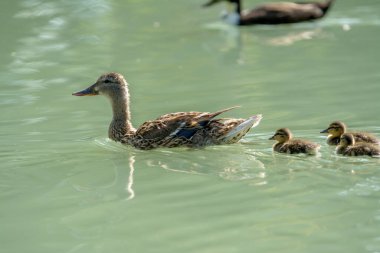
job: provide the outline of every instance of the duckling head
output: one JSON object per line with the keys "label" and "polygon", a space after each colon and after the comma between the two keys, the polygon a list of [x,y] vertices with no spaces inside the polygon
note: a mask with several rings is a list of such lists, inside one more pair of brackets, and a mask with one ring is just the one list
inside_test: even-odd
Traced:
{"label": "duckling head", "polygon": [[275,140],[279,142],[279,143],[283,143],[291,139],[292,138],[292,134],[288,128],[280,128],[282,129],[278,129],[275,133],[269,140]]}
{"label": "duckling head", "polygon": [[127,83],[123,76],[118,73],[112,72],[101,75],[95,83],[87,88],[81,91],[73,93],[72,95],[77,96],[87,96],[104,95],[112,100],[112,99],[116,98],[121,95],[127,94]]}
{"label": "duckling head", "polygon": [[340,145],[344,147],[355,145],[355,141],[353,135],[348,133],[345,133],[341,135],[340,140]]}
{"label": "duckling head", "polygon": [[335,137],[341,136],[342,134],[346,132],[346,126],[343,122],[339,121],[333,121],[328,127],[328,128],[320,132],[321,133],[327,133],[332,136]]}

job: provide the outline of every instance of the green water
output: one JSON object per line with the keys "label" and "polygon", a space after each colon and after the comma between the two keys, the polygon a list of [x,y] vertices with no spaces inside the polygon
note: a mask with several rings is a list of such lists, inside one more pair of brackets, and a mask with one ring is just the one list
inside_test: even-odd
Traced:
{"label": "green water", "polygon": [[[62,1],[21,0],[0,2],[1,55],[0,62],[1,107],[0,130],[2,144],[0,148],[0,253],[39,252],[145,252],[183,253],[302,252],[380,252],[380,161],[376,159],[339,157],[325,143],[326,137],[318,133],[334,120],[344,120],[351,129],[361,129],[380,136],[379,108],[380,94],[379,50],[380,30],[380,1],[339,0],[327,17],[319,22],[273,27],[247,27],[240,29],[228,26],[218,20],[222,5],[208,9],[199,8],[204,1],[168,0],[125,1],[117,0]],[[231,117],[247,117],[261,112],[264,120],[237,145],[209,147],[201,150],[171,149],[140,151],[107,140],[107,130],[111,115],[110,103],[103,97],[74,97],[70,94],[92,84],[101,73],[115,71],[123,73],[130,84],[133,121],[135,126],[165,113],[179,111],[213,111],[235,105],[243,106],[225,115]],[[270,137],[279,127],[289,127],[296,136],[320,143],[322,147],[320,156],[312,157],[272,154]],[[253,6],[259,2],[245,0],[245,7]]]}

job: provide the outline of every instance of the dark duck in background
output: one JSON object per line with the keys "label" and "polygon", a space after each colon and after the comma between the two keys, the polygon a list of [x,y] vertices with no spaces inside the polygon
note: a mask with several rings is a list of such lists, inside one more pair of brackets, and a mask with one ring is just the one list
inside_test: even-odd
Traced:
{"label": "dark duck in background", "polygon": [[270,25],[292,23],[316,20],[324,17],[331,6],[334,0],[327,0],[323,2],[278,2],[262,4],[249,11],[242,11],[242,5],[240,0],[211,0],[202,6],[207,7],[220,2],[226,2],[228,5],[226,12],[223,16],[227,23],[243,26],[247,25],[264,24]]}

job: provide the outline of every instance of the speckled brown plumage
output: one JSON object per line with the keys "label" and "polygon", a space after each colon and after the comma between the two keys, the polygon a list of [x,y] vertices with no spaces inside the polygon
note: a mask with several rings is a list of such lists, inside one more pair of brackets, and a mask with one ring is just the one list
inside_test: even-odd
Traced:
{"label": "speckled brown plumage", "polygon": [[[339,145],[341,135],[347,132],[347,128],[345,124],[343,122],[339,121],[334,121],[324,130],[320,132],[323,133],[328,133],[327,143],[330,145]],[[352,134],[356,142],[373,143],[371,144],[379,145],[379,141],[376,137],[371,134],[363,132],[350,132],[348,133]]]}
{"label": "speckled brown plumage", "polygon": [[109,138],[115,141],[130,145],[140,149],[149,149],[161,147],[177,147],[181,146],[192,147],[200,147],[208,145],[227,144],[237,142],[253,127],[259,124],[262,117],[261,115],[255,115],[247,119],[216,119],[217,116],[234,108],[234,107],[221,110],[213,113],[205,112],[180,112],[165,114],[153,120],[145,122],[137,129],[133,128],[131,121],[131,117],[129,107],[129,97],[128,84],[122,75],[114,72],[101,75],[96,83],[84,90],[72,94],[78,96],[103,95],[110,99],[113,111],[113,118],[109,127]]}
{"label": "speckled brown plumage", "polygon": [[346,133],[341,135],[340,139],[340,143],[337,147],[336,149],[336,153],[339,154],[346,156],[364,156],[379,157],[380,155],[380,147],[376,145],[374,145],[370,143],[356,143],[353,135],[349,133]]}
{"label": "speckled brown plumage", "polygon": [[320,145],[309,141],[304,140],[294,139],[293,138],[292,134],[288,128],[281,128],[276,131],[274,135],[270,138],[268,139],[272,140],[276,140],[277,142],[273,147],[274,151],[282,153],[295,154],[303,153],[307,154],[314,155],[319,151]]}
{"label": "speckled brown plumage", "polygon": [[324,17],[331,6],[334,0],[329,0],[318,2],[319,1],[311,2],[278,2],[261,4],[261,5],[249,11],[242,11],[241,0],[211,0],[203,6],[210,6],[216,3],[224,1],[235,5],[235,11],[240,17],[238,24],[242,26],[246,25],[265,24],[280,24],[310,21]]}

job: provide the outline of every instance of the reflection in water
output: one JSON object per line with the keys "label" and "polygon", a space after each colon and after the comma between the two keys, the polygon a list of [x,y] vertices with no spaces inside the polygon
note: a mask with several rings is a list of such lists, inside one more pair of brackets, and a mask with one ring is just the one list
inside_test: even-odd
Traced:
{"label": "reflection in water", "polygon": [[265,164],[258,160],[258,157],[252,155],[248,155],[242,159],[236,160],[232,160],[228,163],[227,163],[220,169],[219,176],[227,180],[234,181],[248,181],[254,185],[263,185],[267,184],[267,174],[265,170]]}
{"label": "reflection in water", "polygon": [[[92,143],[101,148],[102,152],[107,151],[106,154],[111,154],[111,157],[97,164],[96,168],[96,172],[92,171],[95,169],[90,166],[85,166],[89,169],[82,172],[75,172],[74,176],[70,177],[71,184],[74,189],[80,192],[98,192],[98,195],[101,199],[106,198],[110,201],[110,198],[115,199],[121,199],[132,200],[135,196],[135,192],[133,188],[134,184],[135,160],[135,154],[129,153],[125,147],[107,138],[95,138]],[[128,160],[125,159],[124,154],[126,152],[128,156]],[[104,176],[100,176],[102,172]],[[97,173],[97,176],[92,175]],[[111,193],[112,197],[109,194]]]}
{"label": "reflection in water", "polygon": [[243,66],[245,62],[242,53],[242,36],[241,31],[238,27],[229,25],[224,23],[212,23],[204,26],[206,30],[211,30],[220,32],[220,37],[222,37],[223,42],[221,46],[219,46],[219,51],[223,52],[225,56],[224,60],[229,61],[229,59],[233,59],[235,64],[236,63]]}
{"label": "reflection in water", "polygon": [[[227,53],[235,52],[236,57],[235,58],[237,63],[244,64],[244,60],[242,56],[242,50],[246,43],[254,43],[252,42],[268,44],[274,46],[289,46],[301,41],[310,40],[318,38],[323,38],[330,35],[322,28],[327,28],[333,26],[340,26],[345,31],[350,31],[353,25],[368,23],[372,23],[353,18],[344,18],[334,19],[330,18],[322,23],[318,23],[284,26],[259,26],[249,29],[243,29],[222,23],[213,23],[205,25],[205,29],[219,31],[224,40],[223,46],[221,46],[220,51]],[[278,34],[283,32],[285,28],[298,28],[296,29],[285,29],[291,31],[286,34],[278,36]]]}
{"label": "reflection in water", "polygon": [[255,155],[247,146],[237,144],[230,146],[225,146],[209,147],[204,150],[184,150],[184,152],[190,152],[190,156],[182,152],[174,152],[158,151],[154,154],[148,155],[150,158],[144,159],[149,167],[158,167],[171,172],[191,174],[193,175],[216,176],[228,181],[246,181],[254,185],[261,185],[266,184],[266,173],[264,163],[258,159],[261,159],[259,155]]}
{"label": "reflection in water", "polygon": [[133,180],[134,168],[135,158],[136,157],[132,156],[129,159],[129,166],[130,170],[128,179],[126,189],[129,194],[129,197],[126,199],[129,200],[134,199],[135,195],[133,188]]}
{"label": "reflection in water", "polygon": [[281,36],[273,38],[268,40],[268,43],[275,46],[288,46],[300,41],[305,40],[309,40],[318,37],[320,37],[322,33],[322,29],[313,29],[315,30],[310,30],[294,33],[292,32],[284,36]]}
{"label": "reflection in water", "polygon": [[[213,48],[221,52],[223,57],[223,62],[232,62],[239,65],[245,65],[247,61],[245,58],[247,57],[247,52],[245,52],[245,48],[252,49],[254,44],[260,44],[274,46],[291,46],[299,42],[309,40],[325,38],[330,35],[323,29],[323,26],[316,26],[315,24],[303,26],[297,26],[297,29],[291,29],[287,26],[274,27],[268,26],[253,27],[245,30],[235,26],[230,26],[223,23],[211,23],[203,27],[206,29],[218,32],[221,38],[220,45],[213,46]],[[251,57],[248,61],[252,61]]]}

